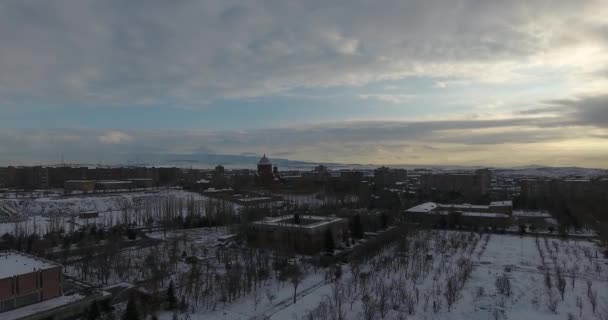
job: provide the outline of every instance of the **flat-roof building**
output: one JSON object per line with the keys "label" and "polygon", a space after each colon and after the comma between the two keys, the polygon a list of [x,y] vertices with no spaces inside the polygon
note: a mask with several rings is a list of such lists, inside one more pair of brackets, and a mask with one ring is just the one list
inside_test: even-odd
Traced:
{"label": "flat-roof building", "polygon": [[287,215],[278,217],[269,218],[252,223],[251,229],[248,235],[248,242],[253,246],[284,250],[307,254],[312,254],[320,252],[326,244],[328,231],[331,235],[335,244],[341,243],[347,225],[345,220],[341,218],[306,215]]}
{"label": "flat-roof building", "polygon": [[10,250],[12,251],[0,251],[0,313],[6,311],[58,297],[63,295],[62,274],[62,266],[54,262],[27,254]]}
{"label": "flat-roof building", "polygon": [[431,202],[421,204],[406,210],[406,214],[411,220],[428,224],[435,224],[485,226],[490,227],[494,226],[499,227],[506,227],[511,223],[512,205],[512,201],[497,201],[487,205],[455,204],[442,204]]}

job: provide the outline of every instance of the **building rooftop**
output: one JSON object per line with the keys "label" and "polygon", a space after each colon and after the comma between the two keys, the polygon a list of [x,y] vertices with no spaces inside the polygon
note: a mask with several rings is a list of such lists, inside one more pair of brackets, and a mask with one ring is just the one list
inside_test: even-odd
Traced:
{"label": "building rooftop", "polygon": [[485,205],[481,205],[461,204],[438,204],[439,207],[444,208],[464,209],[477,209],[481,210],[485,209],[489,209],[489,206]]}
{"label": "building rooftop", "polygon": [[313,229],[323,225],[341,221],[343,220],[342,218],[332,217],[317,216],[307,215],[301,215],[299,218],[301,223],[299,224],[294,223],[294,215],[286,215],[284,216],[274,217],[265,219],[260,221],[254,222],[254,224],[261,225],[279,226],[290,227],[295,227],[309,229]]}
{"label": "building rooftop", "polygon": [[490,206],[513,206],[512,201],[508,200],[506,201],[494,201],[490,203]]}
{"label": "building rooftop", "polygon": [[112,180],[100,180],[95,183],[100,184],[129,184],[133,182],[131,181],[113,180]]}
{"label": "building rooftop", "polygon": [[258,163],[258,165],[271,165],[271,161],[267,158],[265,154],[263,156]]}
{"label": "building rooftop", "polygon": [[35,271],[60,266],[59,264],[37,257],[27,254],[15,251],[0,251],[0,279],[29,273]]}
{"label": "building rooftop", "polygon": [[427,202],[411,208],[406,211],[411,212],[429,212],[437,208],[437,204],[433,202]]}

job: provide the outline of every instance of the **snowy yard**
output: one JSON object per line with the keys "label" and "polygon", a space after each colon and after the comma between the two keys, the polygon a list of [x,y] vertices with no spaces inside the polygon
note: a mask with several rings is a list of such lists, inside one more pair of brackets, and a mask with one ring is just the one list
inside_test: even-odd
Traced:
{"label": "snowy yard", "polygon": [[[340,279],[331,281],[326,274],[334,274],[335,270],[307,268],[306,275],[298,287],[297,303],[293,304],[293,287],[290,280],[280,281],[272,275],[255,290],[242,295],[230,303],[215,304],[215,309],[191,305],[188,312],[176,314],[182,319],[328,319],[606,319],[608,308],[608,279],[605,272],[608,262],[591,241],[525,236],[486,234],[451,231],[420,231],[386,247],[377,254],[368,258],[342,265]],[[166,311],[160,313],[160,319],[171,320],[174,313]]]}
{"label": "snowy yard", "polygon": [[[217,206],[222,200],[213,200],[201,194],[177,189],[162,189],[160,190],[88,195],[73,195],[65,197],[49,197],[9,199],[0,199],[0,218],[3,212],[7,214],[18,221],[0,223],[0,235],[7,233],[28,235],[34,233],[41,235],[52,230],[62,228],[66,231],[72,231],[83,226],[96,224],[108,227],[118,224],[135,223],[143,226],[149,218],[157,219],[167,214],[167,210],[171,209],[173,215],[178,214],[184,215],[188,214],[203,215],[213,206]],[[238,212],[239,206],[231,203],[222,203],[222,207],[227,209],[227,211]],[[98,218],[81,218],[77,215],[84,212],[98,212]]]}

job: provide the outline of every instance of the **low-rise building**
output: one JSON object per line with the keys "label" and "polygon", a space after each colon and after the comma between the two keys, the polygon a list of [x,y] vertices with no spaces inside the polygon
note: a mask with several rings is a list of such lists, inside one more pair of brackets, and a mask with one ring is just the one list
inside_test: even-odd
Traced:
{"label": "low-rise building", "polygon": [[134,188],[134,183],[131,181],[106,180],[105,180],[101,180],[103,181],[96,181],[95,185],[95,189],[102,192],[105,191],[113,191],[130,189]]}
{"label": "low-rise building", "polygon": [[87,193],[95,191],[95,186],[96,182],[93,180],[69,180],[64,182],[64,192],[68,194],[73,192],[75,191],[79,191],[85,193]]}
{"label": "low-rise building", "polygon": [[418,222],[430,225],[461,225],[481,227],[497,227],[504,228],[512,224],[512,205],[511,201],[501,201],[486,205],[456,204],[442,204],[431,202],[424,203],[406,210],[406,215],[411,221]]}
{"label": "low-rise building", "polygon": [[154,180],[149,178],[133,178],[131,179],[127,179],[127,181],[132,182],[134,188],[151,188],[155,186]]}
{"label": "low-rise building", "polygon": [[326,244],[328,233],[332,237],[334,244],[338,244],[342,242],[343,236],[346,231],[347,225],[346,220],[341,218],[306,215],[301,216],[296,214],[270,218],[259,221],[253,223],[249,231],[247,240],[250,245],[255,246],[306,254],[314,254],[322,251]]}
{"label": "low-rise building", "polygon": [[0,251],[0,318],[2,318],[2,312],[36,303],[57,297],[63,295],[62,265],[37,257],[27,254],[15,251]]}
{"label": "low-rise building", "polygon": [[429,194],[434,191],[441,192],[456,192],[469,199],[476,199],[484,196],[488,194],[490,190],[491,178],[491,172],[487,169],[479,169],[474,172],[464,173],[445,173],[425,174],[420,176],[420,187],[423,192]]}

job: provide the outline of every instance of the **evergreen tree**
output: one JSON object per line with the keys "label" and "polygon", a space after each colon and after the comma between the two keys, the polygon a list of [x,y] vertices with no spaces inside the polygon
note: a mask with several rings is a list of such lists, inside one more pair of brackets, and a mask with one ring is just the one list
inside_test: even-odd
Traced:
{"label": "evergreen tree", "polygon": [[139,320],[139,316],[136,305],[135,304],[134,298],[135,297],[131,296],[127,304],[125,312],[122,317],[122,320]]}
{"label": "evergreen tree", "polygon": [[325,251],[328,253],[333,253],[334,249],[335,249],[335,245],[331,229],[327,229],[325,235]]}
{"label": "evergreen tree", "polygon": [[91,305],[88,310],[86,317],[87,320],[95,320],[100,318],[100,311],[96,301],[92,301]]}
{"label": "evergreen tree", "polygon": [[171,279],[167,292],[167,299],[168,307],[167,305],[168,310],[172,310],[176,308],[177,304],[177,298],[176,300],[174,289],[173,282]]}
{"label": "evergreen tree", "polygon": [[359,239],[363,238],[363,227],[362,227],[360,215],[358,215],[358,214],[354,216],[353,221],[353,235],[354,237]]}

